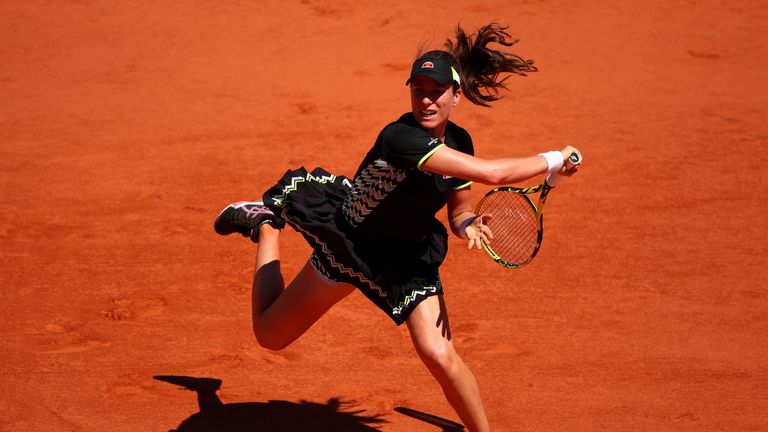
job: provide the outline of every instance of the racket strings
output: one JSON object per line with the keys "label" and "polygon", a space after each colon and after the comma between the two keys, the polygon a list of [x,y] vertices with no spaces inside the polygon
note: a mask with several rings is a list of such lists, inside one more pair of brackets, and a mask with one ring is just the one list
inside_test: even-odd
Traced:
{"label": "racket strings", "polygon": [[527,262],[535,253],[538,242],[538,233],[539,229],[536,212],[528,200],[523,196],[516,193],[498,193],[490,195],[481,206],[481,213],[488,213],[494,216],[487,224],[495,237],[489,246],[500,258],[511,264],[518,264]]}

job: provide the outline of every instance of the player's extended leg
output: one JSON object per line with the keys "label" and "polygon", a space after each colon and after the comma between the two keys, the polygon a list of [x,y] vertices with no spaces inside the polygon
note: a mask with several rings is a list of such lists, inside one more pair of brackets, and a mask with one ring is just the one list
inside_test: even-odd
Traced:
{"label": "player's extended leg", "polygon": [[260,201],[241,201],[229,205],[220,213],[214,224],[215,231],[222,236],[238,233],[256,242],[258,246],[252,290],[252,307],[253,331],[260,345],[275,350],[282,349],[299,337],[336,303],[356,289],[350,285],[330,282],[318,273],[308,261],[304,267],[286,289],[280,268],[279,253],[279,229],[285,226],[285,221],[278,217]]}
{"label": "player's extended leg", "polygon": [[451,339],[450,330],[446,308],[442,296],[431,296],[422,302],[415,308],[406,322],[410,332],[413,343],[420,358],[440,384],[447,399],[457,413],[468,430],[474,432],[484,432],[489,430],[488,421],[481,400],[477,383],[473,375],[456,351]]}
{"label": "player's extended leg", "polygon": [[304,333],[335,304],[355,290],[352,285],[329,282],[308,262],[286,288],[280,271],[279,250],[279,230],[267,224],[259,226],[257,257],[252,289],[252,307],[253,331],[260,345],[270,349],[277,350],[284,348]]}

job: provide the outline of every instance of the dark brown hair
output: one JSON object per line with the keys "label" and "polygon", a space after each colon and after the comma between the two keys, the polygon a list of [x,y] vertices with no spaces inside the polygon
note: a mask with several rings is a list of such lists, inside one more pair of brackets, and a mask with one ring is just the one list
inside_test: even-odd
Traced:
{"label": "dark brown hair", "polygon": [[488,107],[490,103],[501,99],[500,89],[507,90],[505,82],[511,75],[502,76],[502,74],[515,74],[523,76],[530,72],[536,72],[537,68],[533,64],[533,60],[527,60],[515,54],[503,50],[490,48],[488,44],[493,43],[506,47],[510,47],[519,41],[506,32],[507,27],[492,23],[479,28],[476,33],[468,34],[458,25],[456,29],[456,41],[448,39],[445,43],[446,52],[452,56],[452,63],[459,72],[461,80],[461,87],[466,98],[476,105]]}

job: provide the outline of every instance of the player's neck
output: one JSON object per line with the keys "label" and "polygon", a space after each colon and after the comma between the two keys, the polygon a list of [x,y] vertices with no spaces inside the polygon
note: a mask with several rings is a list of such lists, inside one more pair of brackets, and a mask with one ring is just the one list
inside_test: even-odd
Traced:
{"label": "player's neck", "polygon": [[444,142],[445,140],[445,133],[447,126],[447,120],[446,122],[433,128],[427,129],[428,132],[434,137],[438,138],[442,141]]}

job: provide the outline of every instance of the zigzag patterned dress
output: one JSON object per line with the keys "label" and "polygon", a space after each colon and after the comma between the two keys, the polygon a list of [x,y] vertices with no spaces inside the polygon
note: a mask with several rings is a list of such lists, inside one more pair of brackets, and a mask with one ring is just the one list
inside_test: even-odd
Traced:
{"label": "zigzag patterned dress", "polygon": [[471,182],[425,172],[419,168],[437,149],[447,146],[468,154],[474,154],[470,134],[452,122],[447,123],[445,143],[422,130],[409,112],[383,129],[358,169],[354,179],[333,175],[319,167],[310,172],[303,168],[287,171],[277,184],[262,195],[264,203],[304,237],[314,250],[310,260],[318,271],[332,280],[354,285],[399,325],[404,322],[415,306],[427,297],[443,293],[438,270],[447,252],[447,229],[435,217],[453,191],[470,186]]}

